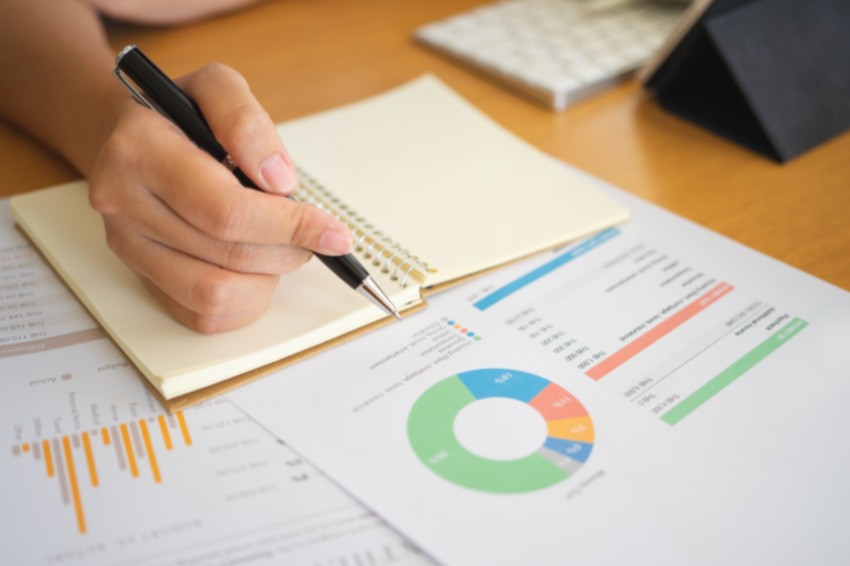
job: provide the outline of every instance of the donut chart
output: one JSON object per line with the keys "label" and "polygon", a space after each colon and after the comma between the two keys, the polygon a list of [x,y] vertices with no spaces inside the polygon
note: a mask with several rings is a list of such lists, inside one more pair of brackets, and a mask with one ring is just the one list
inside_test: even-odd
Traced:
{"label": "donut chart", "polygon": [[[593,424],[584,406],[566,390],[545,378],[518,370],[489,368],[463,372],[439,381],[424,392],[413,405],[408,418],[408,437],[415,453],[424,465],[443,478],[460,486],[493,493],[522,493],[550,487],[570,477],[586,462],[593,448],[594,434]],[[539,448],[525,457],[509,460],[488,459],[472,453],[459,442],[454,429],[455,418],[462,409],[477,401],[495,397],[513,399],[527,404],[538,412],[546,423],[547,436]]]}

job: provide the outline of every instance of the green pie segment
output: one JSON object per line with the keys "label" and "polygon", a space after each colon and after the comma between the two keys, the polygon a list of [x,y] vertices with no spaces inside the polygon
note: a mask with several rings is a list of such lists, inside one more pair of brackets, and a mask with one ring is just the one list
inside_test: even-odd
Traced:
{"label": "green pie segment", "polygon": [[[408,434],[413,450],[424,465],[446,480],[468,488],[497,493],[521,493],[545,488],[564,480],[577,470],[590,454],[593,444],[550,435],[537,451],[522,458],[511,460],[491,460],[474,454],[461,445],[454,432],[455,417],[466,406],[480,399],[496,397],[503,397],[520,400],[536,408],[545,419],[545,412],[538,407],[541,401],[546,402],[556,387],[559,399],[565,395],[577,403],[567,392],[543,378],[515,370],[487,369],[466,372],[441,380],[423,393],[412,407],[408,420]],[[591,423],[582,406],[583,418],[580,424],[587,426]],[[592,439],[592,428],[589,437],[586,431],[581,437],[585,440]]]}

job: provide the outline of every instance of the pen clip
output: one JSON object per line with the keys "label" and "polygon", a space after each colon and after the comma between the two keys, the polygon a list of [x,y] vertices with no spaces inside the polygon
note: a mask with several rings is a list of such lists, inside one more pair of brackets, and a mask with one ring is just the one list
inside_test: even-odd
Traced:
{"label": "pen clip", "polygon": [[144,96],[144,94],[137,89],[124,74],[118,66],[113,69],[113,73],[129,92],[133,98],[139,103],[153,110],[158,111],[156,106]]}

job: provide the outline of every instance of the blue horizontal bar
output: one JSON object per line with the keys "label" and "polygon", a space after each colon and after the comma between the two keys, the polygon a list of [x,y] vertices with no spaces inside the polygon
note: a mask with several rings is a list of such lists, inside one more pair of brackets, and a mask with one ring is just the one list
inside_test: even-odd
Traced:
{"label": "blue horizontal bar", "polygon": [[584,254],[619,234],[620,230],[616,228],[609,228],[584,241],[575,247],[570,249],[543,265],[496,290],[476,302],[473,306],[479,310],[484,311],[497,303],[576,258]]}

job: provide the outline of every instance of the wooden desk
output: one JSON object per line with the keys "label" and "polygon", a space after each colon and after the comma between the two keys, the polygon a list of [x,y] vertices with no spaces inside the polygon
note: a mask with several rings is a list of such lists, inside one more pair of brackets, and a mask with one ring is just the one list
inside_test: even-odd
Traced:
{"label": "wooden desk", "polygon": [[[475,0],[357,0],[276,0],[235,14],[180,28],[169,29],[111,26],[111,36],[116,51],[128,43],[137,43],[175,77],[215,60],[234,66],[244,74],[275,121],[283,121],[371,95],[427,72],[434,73],[506,127],[544,150],[603,179],[740,242],[844,288],[850,290],[850,132],[784,165],[778,165],[665,113],[631,81],[556,115],[412,41],[412,31],[420,25],[483,3]],[[61,159],[22,132],[0,122],[0,197],[77,178],[77,174]]]}

